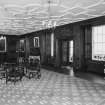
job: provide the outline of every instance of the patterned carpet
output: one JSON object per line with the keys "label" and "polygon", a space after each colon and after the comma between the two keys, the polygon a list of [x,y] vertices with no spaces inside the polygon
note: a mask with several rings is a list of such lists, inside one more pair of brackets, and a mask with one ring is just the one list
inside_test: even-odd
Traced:
{"label": "patterned carpet", "polygon": [[85,80],[81,78],[76,77],[62,74],[51,71],[48,71],[44,69],[43,68],[41,72],[42,76],[41,79],[37,80],[33,79],[29,79],[25,77],[23,78],[21,82],[16,82],[15,86],[14,84],[10,82],[6,85],[5,80],[0,80],[0,105],[105,105],[105,103],[103,102],[105,99],[105,85],[100,84],[91,82],[92,81]]}

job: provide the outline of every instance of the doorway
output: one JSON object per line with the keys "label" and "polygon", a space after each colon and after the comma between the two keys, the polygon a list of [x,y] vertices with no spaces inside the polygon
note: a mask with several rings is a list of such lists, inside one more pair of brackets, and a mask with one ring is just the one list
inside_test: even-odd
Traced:
{"label": "doorway", "polygon": [[61,53],[62,57],[62,61],[61,59],[62,63],[62,67],[68,70],[69,70],[70,75],[73,75],[73,40],[62,40],[62,44],[60,45],[62,45],[61,50],[62,48],[62,55]]}
{"label": "doorway", "polygon": [[62,65],[71,65],[72,67],[73,59],[73,40],[68,40],[70,41],[66,40],[62,40]]}

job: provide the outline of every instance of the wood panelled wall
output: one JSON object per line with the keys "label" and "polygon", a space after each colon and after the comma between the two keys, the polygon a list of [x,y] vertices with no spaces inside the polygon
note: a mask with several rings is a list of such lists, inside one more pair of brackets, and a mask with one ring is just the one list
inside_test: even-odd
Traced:
{"label": "wood panelled wall", "polygon": [[9,35],[10,36],[7,35],[3,35],[6,36],[7,50],[8,51],[0,53],[0,63],[11,61],[9,62],[15,62],[17,57],[16,49],[16,45],[18,38],[17,36],[13,36]]}
{"label": "wood panelled wall", "polygon": [[8,36],[7,39],[7,61],[14,62],[16,62],[17,56],[16,50],[16,46],[18,38],[15,36]]}
{"label": "wood panelled wall", "polygon": [[77,25],[75,25],[73,29],[74,41],[74,61],[73,59],[74,63],[74,70],[83,70],[84,57],[83,54],[84,56],[84,52],[83,45],[84,45],[83,42],[84,41],[83,38],[84,38],[83,34],[83,30],[81,26]]}
{"label": "wood panelled wall", "polygon": [[85,53],[84,51],[85,54],[85,57],[86,61],[91,60],[92,54],[92,26],[90,25],[88,25],[84,27],[84,44],[85,44],[84,49]]}
{"label": "wood panelled wall", "polygon": [[[41,59],[41,63],[44,64],[51,64],[55,66],[60,67],[62,62],[61,63],[62,57],[62,40],[69,40],[73,39],[74,41],[74,58],[73,56],[74,64],[74,70],[87,71],[92,71],[100,73],[103,73],[104,67],[104,62],[93,61],[92,58],[92,37],[91,28],[94,24],[95,25],[105,24],[105,16],[97,18],[96,18],[71,24],[69,24],[62,26],[56,27],[56,29],[54,31],[54,57],[51,57],[51,34],[52,30],[51,29],[43,30],[27,34],[20,36],[7,36],[7,53],[3,55],[3,54],[0,53],[0,57],[1,55],[2,57],[2,62],[5,57],[3,58],[3,56],[7,55],[9,56],[13,56],[13,51],[14,53],[16,49],[16,42],[18,39],[25,38],[26,44],[26,56],[28,57],[30,55],[31,51],[30,49],[34,49],[33,39],[35,36],[39,36],[40,40],[40,45]],[[14,55],[14,59],[16,55],[15,56],[15,52]]]}
{"label": "wood panelled wall", "polygon": [[47,61],[50,60],[51,54],[51,32],[49,30],[45,30],[47,31],[44,31],[43,35],[40,36],[40,43],[41,57],[41,62],[42,64],[46,64],[50,62],[51,61]]}

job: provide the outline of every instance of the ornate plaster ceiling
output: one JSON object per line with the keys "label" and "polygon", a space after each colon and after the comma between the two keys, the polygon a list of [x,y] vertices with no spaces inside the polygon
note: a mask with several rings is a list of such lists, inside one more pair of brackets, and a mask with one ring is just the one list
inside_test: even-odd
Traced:
{"label": "ornate plaster ceiling", "polygon": [[[36,31],[43,29],[45,29],[45,28],[42,24],[42,22],[48,20],[49,16],[48,7],[48,0],[0,0],[0,34],[19,35],[20,35]],[[58,26],[70,23],[88,19],[100,16],[103,16],[105,13],[105,0],[49,0],[51,1],[50,6],[50,15],[52,20],[56,21],[57,24],[56,25]]]}

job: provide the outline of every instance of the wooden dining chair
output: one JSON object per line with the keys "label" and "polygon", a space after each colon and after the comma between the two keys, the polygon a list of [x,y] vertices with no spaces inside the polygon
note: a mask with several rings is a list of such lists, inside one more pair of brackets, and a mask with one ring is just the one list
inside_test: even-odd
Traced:
{"label": "wooden dining chair", "polygon": [[14,82],[14,84],[18,81],[20,80],[20,82],[22,78],[22,74],[18,68],[17,65],[10,65],[6,67],[6,85],[9,81]]}
{"label": "wooden dining chair", "polygon": [[27,69],[28,77],[29,79],[33,78],[40,79],[41,75],[41,73],[40,68],[41,70],[40,65],[40,60],[38,59],[33,59],[35,60],[31,59],[29,64],[27,68],[29,69]]}

